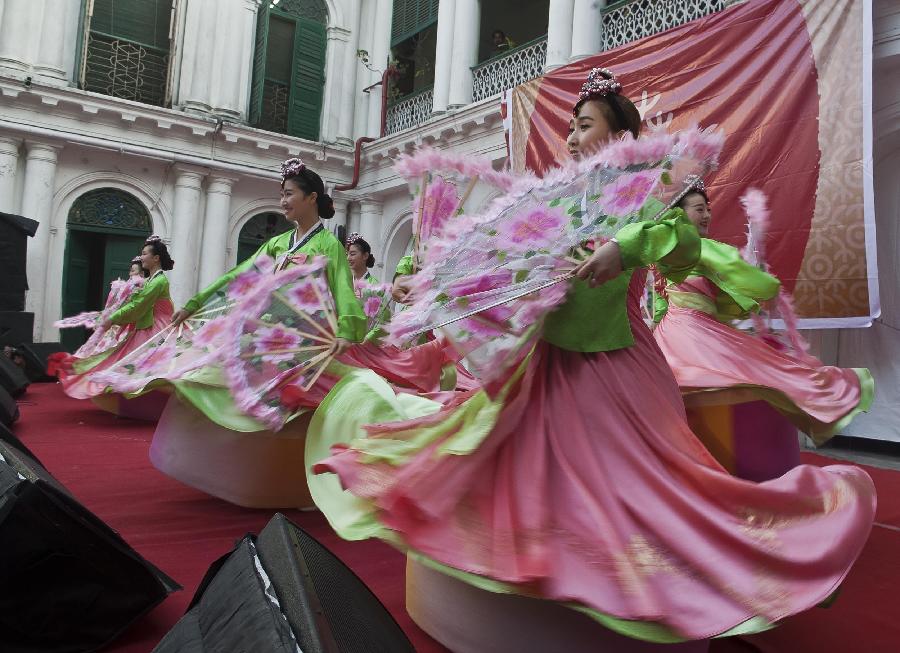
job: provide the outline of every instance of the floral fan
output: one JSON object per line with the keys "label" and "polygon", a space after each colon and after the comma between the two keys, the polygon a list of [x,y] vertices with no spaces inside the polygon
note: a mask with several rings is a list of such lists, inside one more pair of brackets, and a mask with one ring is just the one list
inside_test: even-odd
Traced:
{"label": "floral fan", "polygon": [[116,279],[111,282],[110,290],[103,311],[85,312],[56,321],[53,326],[61,329],[83,327],[94,330],[90,337],[75,353],[76,357],[85,358],[109,349],[116,346],[129,331],[117,325],[112,325],[108,328],[101,327],[104,321],[128,301],[132,294],[144,284],[144,278],[138,277],[127,280]]}
{"label": "floral fan", "polygon": [[456,215],[429,244],[421,273],[416,277],[411,308],[396,315],[387,328],[391,344],[407,344],[422,332],[439,328],[486,382],[499,375],[515,363],[538,332],[543,316],[564,301],[574,262],[573,254],[584,253],[581,247],[613,237],[624,225],[658,218],[685,193],[684,180],[693,175],[701,175],[713,167],[724,140],[718,135],[691,129],[675,135],[657,134],[637,140],[630,138],[609,145],[581,162],[570,161],[541,179],[509,184],[512,190],[480,215]]}
{"label": "floral fan", "polygon": [[126,393],[141,392],[152,381],[162,380],[175,381],[202,367],[218,362],[229,344],[231,315],[238,303],[255,296],[258,289],[266,289],[273,275],[275,264],[271,258],[263,256],[255,260],[251,268],[240,274],[227,286],[215,292],[202,307],[178,327],[170,326],[160,331],[113,367],[97,375],[97,381],[106,384],[112,391]]}
{"label": "floral fan", "polygon": [[311,261],[290,267],[269,277],[268,283],[254,286],[254,296],[237,305],[231,316],[229,327],[229,345],[225,355],[226,380],[241,411],[257,419],[273,430],[281,429],[298,408],[307,404],[314,406],[318,401],[303,401],[331,361],[336,340],[337,316],[325,273],[327,261],[324,257],[317,257]]}
{"label": "floral fan", "polygon": [[355,292],[360,301],[367,319],[367,339],[377,335],[379,328],[390,320],[391,314],[390,307],[392,286],[388,284],[371,284],[362,279],[354,281]]}
{"label": "floral fan", "polygon": [[440,233],[453,217],[465,212],[474,187],[480,182],[507,192],[511,190],[517,178],[507,173],[495,171],[489,161],[472,159],[428,148],[422,148],[414,155],[401,157],[395,166],[397,172],[408,181],[413,199],[413,272],[417,271],[425,259],[429,242]]}

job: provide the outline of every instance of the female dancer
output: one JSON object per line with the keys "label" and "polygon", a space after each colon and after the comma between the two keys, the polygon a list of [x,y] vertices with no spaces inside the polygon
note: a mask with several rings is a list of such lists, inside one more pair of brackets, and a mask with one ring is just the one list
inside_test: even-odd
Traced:
{"label": "female dancer", "polygon": [[[169,284],[164,272],[175,267],[166,246],[158,236],[149,236],[137,261],[132,260],[130,285],[122,288],[127,292],[116,300],[120,305],[110,314],[105,311],[101,314],[102,321],[87,344],[62,364],[60,378],[64,391],[72,397],[84,399],[98,396],[104,393],[105,384],[96,380],[96,375],[113,368],[167,325],[172,317],[173,307],[169,294]],[[134,280],[144,278],[138,274],[149,275],[139,287]],[[92,350],[88,355],[83,355],[89,344]],[[99,349],[97,343],[107,343]]]}
{"label": "female dancer", "polygon": [[354,232],[349,235],[346,240],[347,254],[348,262],[353,274],[354,282],[364,282],[373,285],[377,285],[380,281],[369,271],[375,264],[375,259],[370,244],[360,236],[360,234]]}
{"label": "female dancer", "polygon": [[[863,546],[872,523],[875,500],[871,478],[854,466],[798,467],[779,479],[758,485],[728,475],[689,430],[679,390],[670,369],[640,316],[645,266],[656,261],[672,278],[681,279],[696,265],[701,246],[696,230],[678,209],[658,221],[627,225],[579,266],[567,300],[544,324],[543,338],[494,396],[481,391],[446,407],[409,406],[395,400],[373,374],[353,373],[337,384],[318,410],[309,434],[312,449],[322,452],[325,441],[341,443],[311,471],[338,475],[309,478],[316,502],[342,536],[353,539],[377,536],[408,550],[415,559],[484,590],[540,597],[573,607],[623,634],[654,641],[693,640],[764,629],[780,619],[818,604],[834,592]],[[572,156],[581,157],[599,144],[640,128],[640,115],[608,71],[594,69],[575,108],[568,148]]]}
{"label": "female dancer", "polygon": [[[736,248],[704,237],[699,261],[686,280],[663,286],[654,301],[655,340],[669,362],[688,404],[694,399],[705,403],[726,404],[757,399],[764,399],[820,445],[849,422],[856,414],[869,408],[874,395],[874,383],[867,369],[829,367],[804,352],[799,356],[730,326],[730,321],[747,317],[759,308],[759,303],[776,297],[781,283],[776,278],[744,261]],[[701,184],[682,199],[680,204],[701,235],[706,235],[711,217],[709,197]]]}

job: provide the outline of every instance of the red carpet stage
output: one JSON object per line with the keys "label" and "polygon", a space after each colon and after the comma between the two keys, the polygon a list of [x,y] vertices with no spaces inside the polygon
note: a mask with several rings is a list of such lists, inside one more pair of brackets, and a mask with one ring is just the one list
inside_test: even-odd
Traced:
{"label": "red carpet stage", "polygon": [[[241,509],[193,490],[158,472],[147,459],[153,425],[120,419],[100,411],[89,402],[67,398],[56,384],[35,384],[19,401],[22,416],[13,431],[81,501],[118,532],[138,551],[184,586],[185,590],[171,596],[107,650],[119,653],[148,653],[182,615],[209,563],[230,550],[236,540],[249,531],[258,532],[270,518],[273,511]],[[836,604],[828,609],[817,609],[794,618],[773,631],[742,640],[716,641],[710,650],[715,653],[735,653],[749,651],[805,653],[891,652],[900,650],[900,609],[896,598],[900,582],[900,472],[866,468],[875,480],[879,499],[877,522],[862,556],[848,578]],[[434,653],[446,650],[413,624],[404,609],[404,555],[377,541],[345,542],[336,537],[320,513],[286,511],[287,516],[332,550],[366,582],[404,628],[419,653]],[[806,462],[827,464],[827,458],[806,454]]]}

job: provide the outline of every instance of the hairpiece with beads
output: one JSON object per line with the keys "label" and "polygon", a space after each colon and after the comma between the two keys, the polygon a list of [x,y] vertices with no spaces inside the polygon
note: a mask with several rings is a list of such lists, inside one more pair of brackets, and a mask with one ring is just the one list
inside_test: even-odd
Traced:
{"label": "hairpiece with beads", "polygon": [[358,232],[353,232],[348,235],[345,242],[347,247],[348,247],[363,238]]}
{"label": "hairpiece with beads", "polygon": [[284,182],[287,178],[296,176],[302,173],[306,167],[302,160],[295,157],[296,158],[291,158],[285,161],[281,164],[281,172],[282,182]]}
{"label": "hairpiece with beads", "polygon": [[578,97],[582,100],[586,100],[596,96],[604,97],[611,94],[619,94],[622,88],[621,84],[609,69],[596,67],[591,69],[588,74],[587,79],[582,87]]}
{"label": "hairpiece with beads", "polygon": [[149,236],[145,241],[145,244],[149,244],[157,242],[162,242],[162,238],[158,235],[153,235]]}

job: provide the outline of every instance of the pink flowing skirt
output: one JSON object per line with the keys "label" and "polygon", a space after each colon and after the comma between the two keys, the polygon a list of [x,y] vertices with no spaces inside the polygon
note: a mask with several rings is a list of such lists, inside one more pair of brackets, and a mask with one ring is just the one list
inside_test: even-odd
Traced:
{"label": "pink flowing skirt", "polygon": [[[591,611],[621,619],[662,623],[686,639],[702,639],[724,633],[758,615],[772,622],[817,605],[835,591],[863,547],[872,524],[875,505],[874,485],[864,471],[852,466],[797,467],[778,479],[757,485],[728,475],[689,430],[681,397],[670,368],[639,316],[637,286],[628,309],[636,344],[612,352],[578,353],[540,343],[485,438],[470,454],[447,453],[434,441],[400,463],[373,460],[347,445],[334,447],[332,456],[313,467],[314,473],[334,472],[348,491],[365,500],[390,539],[446,566],[474,575],[521,593],[579,605]],[[411,444],[422,428],[454,423],[458,434],[474,421],[452,422],[455,410],[465,410],[471,400],[448,405],[428,417],[367,427],[369,438],[401,439]]]}
{"label": "pink flowing skirt", "polygon": [[[776,349],[760,339],[717,321],[702,311],[670,305],[668,312],[654,332],[655,339],[674,372],[678,385],[684,393],[702,392],[704,403],[714,402],[711,392],[745,388],[758,395],[752,398],[768,399],[792,418],[796,425],[811,435],[820,434],[827,437],[841,419],[859,409],[867,408],[872,396],[872,383],[867,371],[827,366],[807,354],[802,359]],[[788,405],[770,391],[775,391],[793,405]],[[718,403],[731,403],[725,394]],[[864,388],[861,379],[867,381]]]}
{"label": "pink flowing skirt", "polygon": [[[92,380],[95,374],[113,367],[120,361],[149,340],[157,333],[170,324],[174,311],[174,307],[170,299],[161,299],[153,305],[153,321],[152,326],[145,329],[134,329],[133,325],[128,325],[129,332],[126,336],[119,340],[118,344],[108,352],[106,356],[96,355],[100,361],[87,370],[80,373],[67,375],[60,379],[66,394],[76,399],[87,399],[104,393],[106,385]],[[79,363],[77,359],[70,359],[66,362],[67,366]]]}

